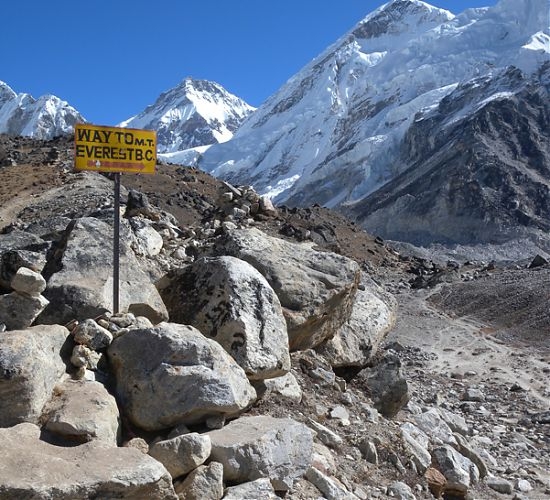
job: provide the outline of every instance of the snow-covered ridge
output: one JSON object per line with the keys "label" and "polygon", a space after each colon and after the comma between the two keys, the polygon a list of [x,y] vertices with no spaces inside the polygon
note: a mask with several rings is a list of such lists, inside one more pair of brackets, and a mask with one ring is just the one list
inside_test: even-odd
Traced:
{"label": "snow-covered ridge", "polygon": [[[228,92],[220,85],[214,82],[186,78],[177,86],[161,94],[155,102],[137,115],[122,122],[119,126],[157,130],[158,147],[159,153],[170,153],[227,141],[232,137],[234,132],[248,115],[255,109],[239,98]],[[187,158],[186,155],[176,155],[175,157]]]}
{"label": "snow-covered ridge", "polygon": [[469,9],[458,16],[417,0],[394,0],[375,10],[294,76],[247,120],[229,142],[211,147],[198,164],[201,168],[237,183],[253,184],[259,191],[278,193],[277,201],[292,204],[320,203],[333,206],[355,202],[379,188],[402,171],[396,159],[405,133],[414,120],[434,107],[460,84],[514,65],[527,74],[535,71],[549,56],[547,0],[502,0],[492,8]]}
{"label": "snow-covered ridge", "polygon": [[26,93],[17,94],[5,82],[0,82],[0,133],[6,133],[12,135],[21,135],[33,137],[40,139],[48,139],[72,132],[74,127],[75,123],[86,121],[80,113],[66,102],[53,95],[44,95],[37,99]]}

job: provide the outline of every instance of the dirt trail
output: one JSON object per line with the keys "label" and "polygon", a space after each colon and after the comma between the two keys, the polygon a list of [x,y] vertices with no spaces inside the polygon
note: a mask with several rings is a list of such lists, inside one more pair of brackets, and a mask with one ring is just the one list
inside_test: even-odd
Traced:
{"label": "dirt trail", "polygon": [[437,373],[451,377],[466,377],[474,384],[488,381],[499,382],[508,387],[516,384],[530,391],[543,407],[550,407],[550,361],[538,351],[507,345],[493,336],[499,331],[491,326],[468,317],[453,318],[427,303],[427,292],[408,292],[398,295],[399,307],[397,325],[388,337],[388,342],[397,341],[404,345],[415,346],[432,355],[427,362],[427,368]]}

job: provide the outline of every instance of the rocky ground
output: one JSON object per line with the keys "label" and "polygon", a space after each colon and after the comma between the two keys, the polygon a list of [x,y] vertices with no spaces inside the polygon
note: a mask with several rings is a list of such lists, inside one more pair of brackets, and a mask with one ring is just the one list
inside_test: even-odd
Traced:
{"label": "rocky ground", "polygon": [[[291,353],[292,372],[301,387],[301,399],[269,392],[247,414],[290,418],[310,426],[321,424],[316,440],[316,470],[294,484],[285,497],[303,500],[323,498],[404,498],[431,499],[437,497],[437,474],[418,450],[403,437],[408,422],[427,433],[431,441],[424,448],[444,450],[450,444],[476,465],[479,477],[468,480],[467,493],[448,489],[442,498],[500,499],[550,499],[550,317],[548,307],[550,291],[550,267],[543,262],[529,270],[524,263],[482,261],[438,263],[399,252],[336,213],[317,206],[305,209],[278,208],[276,213],[260,212],[253,216],[253,225],[266,233],[293,242],[308,242],[318,249],[338,253],[356,261],[366,276],[396,298],[396,324],[388,333],[371,365],[392,364],[400,366],[408,384],[409,403],[386,416],[373,409],[373,371],[348,368],[332,369],[322,351],[309,349]],[[72,171],[72,143],[67,139],[44,142],[1,136],[0,141],[0,232],[26,226],[39,218],[76,217],[113,206],[101,182]],[[199,171],[172,165],[160,165],[156,176],[122,175],[122,185],[146,194],[151,204],[174,215],[181,235],[203,241],[217,232],[213,220],[248,209],[238,202],[248,191],[241,186],[233,196],[226,195],[234,189]],[[161,269],[149,269],[151,276],[160,276]]]}

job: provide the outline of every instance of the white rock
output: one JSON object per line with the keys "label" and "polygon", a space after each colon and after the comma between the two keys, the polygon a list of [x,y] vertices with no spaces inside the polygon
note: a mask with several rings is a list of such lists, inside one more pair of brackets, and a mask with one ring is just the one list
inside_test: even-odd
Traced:
{"label": "white rock", "polygon": [[0,295],[0,323],[4,324],[8,330],[18,330],[26,328],[32,325],[38,316],[42,313],[49,303],[47,299],[41,295],[33,296],[17,292],[13,292],[8,294]]}
{"label": "white rock", "polygon": [[90,441],[95,439],[100,440],[112,446],[117,446],[119,432],[120,416],[114,396],[110,395],[103,385],[97,382],[69,380],[56,386],[53,399],[47,404],[47,411],[48,417],[44,427],[49,431],[66,439],[82,442]]}
{"label": "white rock", "polygon": [[282,376],[290,370],[290,362],[288,338],[286,323],[280,303],[275,293],[264,277],[248,263],[234,257],[201,258],[184,270],[165,287],[161,289],[162,297],[169,310],[172,321],[193,326],[206,336],[215,340],[231,355],[244,370],[249,378],[255,380]]}
{"label": "white rock", "polygon": [[343,439],[337,434],[328,428],[312,419],[309,419],[308,424],[314,431],[318,439],[324,444],[329,447],[336,448],[343,443]]}
{"label": "white rock", "polygon": [[175,490],[181,500],[219,500],[224,497],[223,474],[223,465],[217,462],[211,462],[208,466],[202,465],[191,471],[183,481],[175,485]]}
{"label": "white rock", "polygon": [[186,474],[204,463],[209,458],[211,451],[211,441],[209,436],[196,433],[189,433],[168,440],[160,441],[150,446],[149,455],[163,464],[174,479]]}
{"label": "white rock", "polygon": [[11,284],[12,289],[18,292],[32,296],[39,296],[46,288],[46,282],[42,275],[25,267],[20,267],[12,279]]}
{"label": "white rock", "polygon": [[280,491],[286,491],[291,488],[295,479],[299,477],[309,468],[312,459],[313,443],[312,432],[304,425],[290,419],[278,419],[266,416],[242,417],[231,422],[222,429],[208,432],[212,442],[212,448],[211,459],[224,465],[224,480],[238,483],[261,478],[269,478],[275,490]]}
{"label": "white rock", "polygon": [[188,424],[198,423],[209,417],[220,415],[229,416],[236,415],[248,407],[256,399],[256,393],[243,371],[218,343],[205,337],[193,327],[171,323],[162,323],[151,329],[135,329],[115,339],[108,349],[108,356],[116,378],[116,390],[128,416],[134,424],[146,430],[156,431],[173,427],[181,423]]}
{"label": "white rock", "polygon": [[353,366],[364,367],[377,351],[380,344],[395,322],[396,301],[388,294],[383,292],[379,287],[369,280],[364,279],[365,288],[358,290],[356,294],[350,319],[339,329],[334,337],[320,346],[318,350],[333,367],[340,367]]}
{"label": "white rock", "polygon": [[119,498],[177,500],[170,475],[159,462],[133,448],[117,448],[95,441],[72,447],[58,447],[40,440],[40,428],[32,424],[26,423],[5,429],[0,429],[0,455],[3,459],[0,471],[1,498],[10,499],[34,498],[39,499],[78,500]]}
{"label": "white rock", "polygon": [[248,262],[261,272],[270,284],[279,298],[287,322],[290,350],[301,350],[314,347],[334,336],[338,329],[350,318],[354,299],[360,277],[360,269],[356,262],[334,253],[314,251],[309,244],[297,244],[269,236],[255,228],[232,231],[219,241],[214,251],[219,255],[232,255]]}
{"label": "white rock", "polygon": [[74,335],[74,340],[77,344],[86,345],[89,349],[97,351],[105,348],[109,346],[113,339],[113,335],[106,329],[97,324],[93,319],[85,319],[78,324],[73,333]]}
{"label": "white rock", "polygon": [[54,387],[65,373],[66,368],[59,354],[69,335],[67,328],[57,325],[41,325],[22,330],[17,330],[5,332],[0,335],[0,402],[0,427],[7,427],[23,422],[38,422],[43,406],[51,396]]}
{"label": "white rock", "polygon": [[275,491],[269,479],[265,478],[262,478],[227,488],[223,500],[243,500],[245,499],[250,500],[254,499],[263,500],[278,500],[279,498],[275,493]]}
{"label": "white rock", "polygon": [[327,500],[353,500],[357,498],[355,495],[350,492],[340,483],[335,479],[324,474],[316,468],[312,467],[306,471],[306,479],[319,489]]}
{"label": "white rock", "polygon": [[454,492],[462,495],[466,494],[470,486],[479,480],[480,475],[477,467],[472,461],[465,457],[448,445],[444,445],[436,448],[432,451],[432,458],[437,467],[447,479],[446,491],[451,493]]}

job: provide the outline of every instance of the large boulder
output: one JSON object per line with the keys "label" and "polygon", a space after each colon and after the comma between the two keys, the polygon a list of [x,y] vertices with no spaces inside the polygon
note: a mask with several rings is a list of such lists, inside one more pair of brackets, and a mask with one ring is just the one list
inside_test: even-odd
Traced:
{"label": "large boulder", "polygon": [[301,350],[312,348],[333,337],[341,326],[350,318],[354,299],[360,277],[360,270],[358,264],[350,259],[330,252],[321,252],[313,250],[309,244],[297,244],[266,235],[257,228],[231,231],[219,239],[213,251],[217,255],[232,255],[248,262],[257,269],[267,280],[279,298],[287,322],[290,350]]}
{"label": "large boulder", "polygon": [[[224,497],[223,476],[223,465],[217,462],[211,462],[207,465],[201,465],[189,473],[183,481],[175,484],[175,489],[181,500],[220,500]],[[265,497],[242,496],[240,498],[263,498]]]}
{"label": "large boulder", "polygon": [[132,422],[143,429],[154,431],[173,427],[181,423],[192,424],[213,416],[229,416],[238,414],[250,405],[256,398],[256,392],[250,384],[243,370],[217,342],[207,338],[191,326],[172,323],[162,323],[153,328],[132,330],[115,339],[108,349],[108,356],[116,378],[116,390],[121,404]]}
{"label": "large boulder", "polygon": [[202,464],[209,458],[211,451],[211,443],[210,439],[207,435],[195,433],[188,433],[152,444],[148,454],[163,464],[174,479],[184,475],[195,469]]}
{"label": "large boulder", "polygon": [[24,423],[8,429],[0,429],[0,453],[2,457],[2,465],[0,469],[0,498],[7,500],[33,499],[84,500],[92,498],[113,499],[152,499],[177,500],[172,484],[172,479],[162,464],[136,449],[111,447],[98,441],[91,442],[74,447],[58,447],[40,440],[40,428],[32,424]]}
{"label": "large boulder", "polygon": [[212,442],[211,459],[223,464],[224,480],[236,483],[242,483],[268,477],[276,491],[287,491],[292,487],[294,480],[302,476],[311,465],[313,450],[313,433],[308,427],[291,419],[279,419],[267,416],[252,416],[238,418],[221,429],[208,432]]}
{"label": "large boulder", "polygon": [[[113,311],[113,228],[107,223],[95,218],[87,217],[74,220],[68,227],[64,238],[59,247],[57,270],[50,278],[44,294],[51,302],[38,320],[44,323],[59,323],[64,324],[72,319],[84,319],[98,316],[108,311]],[[168,313],[157,290],[140,266],[133,252],[122,237],[120,243],[120,310],[133,312],[137,315],[147,316],[154,324],[168,319]]]}
{"label": "large boulder", "polygon": [[45,255],[50,245],[38,236],[25,231],[17,230],[0,235],[0,288],[9,289],[13,278],[18,269],[23,266],[39,272],[43,269],[46,261]]}
{"label": "large boulder", "polygon": [[32,296],[15,291],[8,294],[0,295],[0,323],[4,324],[8,330],[16,330],[28,328],[34,323],[36,319],[49,303],[42,295]]}
{"label": "large boulder", "polygon": [[396,304],[395,299],[371,281],[364,280],[362,289],[357,291],[350,319],[337,331],[336,335],[325,343],[318,347],[318,350],[332,366],[337,368],[346,367],[364,367],[376,353],[379,346],[395,322]]}
{"label": "large boulder", "polygon": [[160,290],[163,299],[169,311],[171,321],[194,326],[206,336],[214,339],[224,347],[244,370],[249,378],[257,380],[281,376],[290,370],[290,359],[286,323],[279,300],[271,287],[262,275],[248,263],[234,257],[203,258],[176,274],[168,286]]}
{"label": "large boulder", "polygon": [[62,350],[70,332],[64,327],[57,325],[46,326],[42,325],[23,330],[15,330],[6,332],[0,335],[0,399],[2,403],[0,407],[0,427],[7,427],[23,422],[37,422],[41,414],[45,403],[51,397],[54,386],[58,383],[65,372],[66,367],[61,357]]}
{"label": "large boulder", "polygon": [[445,488],[445,492],[460,498],[465,497],[470,487],[480,479],[479,471],[476,465],[449,445],[445,445],[435,448],[432,452],[433,465],[444,475],[447,481]]}
{"label": "large boulder", "polygon": [[387,353],[374,368],[367,368],[360,372],[360,379],[365,381],[374,404],[375,408],[383,415],[388,418],[393,418],[406,405],[410,398],[408,384],[401,368],[401,361],[395,354]]}
{"label": "large boulder", "polygon": [[94,381],[82,381],[68,380],[56,386],[52,400],[47,405],[44,412],[46,416],[45,429],[67,440],[72,440],[78,442],[85,442],[97,439],[113,446],[117,446],[120,424],[120,418],[118,408],[114,397],[110,395],[102,384]]}

